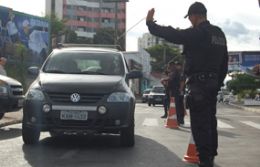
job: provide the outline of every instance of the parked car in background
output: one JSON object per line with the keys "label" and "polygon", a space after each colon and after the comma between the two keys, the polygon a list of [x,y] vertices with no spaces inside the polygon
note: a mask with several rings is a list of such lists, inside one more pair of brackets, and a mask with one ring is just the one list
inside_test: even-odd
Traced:
{"label": "parked car in background", "polygon": [[104,134],[106,133],[113,134],[120,134],[120,139],[122,146],[134,146],[134,124],[135,98],[128,84],[129,79],[141,77],[141,71],[128,71],[125,59],[121,52],[110,49],[93,48],[83,47],[70,47],[66,48],[55,49],[48,57],[40,70],[37,78],[32,84],[26,93],[23,111],[22,132],[23,140],[25,144],[34,144],[38,142],[41,131],[49,131],[51,136],[67,135]]}
{"label": "parked car in background", "polygon": [[164,87],[159,85],[160,86],[153,86],[148,96],[148,106],[152,106],[151,105],[155,106],[157,104],[163,104],[164,100],[165,93],[165,89]]}
{"label": "parked car in background", "polygon": [[2,119],[5,113],[8,112],[12,112],[17,111],[22,108],[23,104],[24,97],[23,93],[23,89],[22,84],[18,81],[12,78],[2,75],[0,75],[0,119]]}
{"label": "parked car in background", "polygon": [[142,102],[145,103],[148,101],[148,97],[151,90],[152,89],[146,89],[143,91],[142,98]]}

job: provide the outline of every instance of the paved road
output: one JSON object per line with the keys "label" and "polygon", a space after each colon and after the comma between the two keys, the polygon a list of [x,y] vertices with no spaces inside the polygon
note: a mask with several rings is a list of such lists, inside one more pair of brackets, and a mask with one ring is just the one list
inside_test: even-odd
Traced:
{"label": "paved road", "polygon": [[[95,167],[149,167],[187,167],[192,165],[184,164],[182,159],[187,150],[190,135],[189,118],[186,116],[186,127],[177,130],[164,128],[165,120],[160,118],[163,113],[163,109],[161,106],[149,107],[145,104],[137,104],[136,111],[136,144],[134,148],[124,148],[120,147],[119,136],[100,136],[80,137],[50,138],[49,133],[42,133],[40,143],[36,146],[29,146],[23,145],[21,134],[21,124],[12,125],[0,128],[0,167],[25,167],[29,166],[36,167],[47,167],[45,166],[56,167],[88,166]],[[260,143],[260,113],[246,112],[242,110],[221,104],[218,108],[218,116],[219,120],[218,124],[219,134],[219,155],[216,159],[215,167],[258,167],[260,163],[260,151],[259,147]]]}

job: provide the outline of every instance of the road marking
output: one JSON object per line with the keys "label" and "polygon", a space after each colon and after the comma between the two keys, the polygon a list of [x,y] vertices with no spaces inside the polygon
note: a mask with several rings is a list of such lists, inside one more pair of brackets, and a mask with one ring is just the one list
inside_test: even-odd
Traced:
{"label": "road marking", "polygon": [[230,125],[219,120],[218,121],[218,128],[224,128],[229,129],[233,129],[234,127]]}
{"label": "road marking", "polygon": [[[228,124],[218,120],[218,128],[222,128],[225,129],[223,128],[229,129],[227,128],[232,129],[234,128],[234,127]],[[185,119],[185,125],[188,126],[192,126],[190,124],[190,120],[189,119]]]}
{"label": "road marking", "polygon": [[145,118],[145,119],[142,125],[145,126],[158,126],[158,120],[154,118]]}
{"label": "road marking", "polygon": [[77,152],[80,150],[72,150],[70,151],[69,151],[63,154],[60,158],[61,159],[66,159],[70,158],[74,155],[78,153]]}
{"label": "road marking", "polygon": [[260,124],[255,123],[251,121],[240,121],[243,123],[250,126],[255,128],[260,129]]}

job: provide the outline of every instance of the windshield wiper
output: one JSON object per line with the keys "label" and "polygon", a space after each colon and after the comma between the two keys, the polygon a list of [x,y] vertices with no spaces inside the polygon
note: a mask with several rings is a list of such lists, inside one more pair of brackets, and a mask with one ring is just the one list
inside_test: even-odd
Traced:
{"label": "windshield wiper", "polygon": [[79,74],[84,74],[97,75],[109,75],[102,72],[90,71],[83,71],[78,73]]}
{"label": "windshield wiper", "polygon": [[46,70],[43,72],[50,73],[66,73],[64,71],[58,70]]}

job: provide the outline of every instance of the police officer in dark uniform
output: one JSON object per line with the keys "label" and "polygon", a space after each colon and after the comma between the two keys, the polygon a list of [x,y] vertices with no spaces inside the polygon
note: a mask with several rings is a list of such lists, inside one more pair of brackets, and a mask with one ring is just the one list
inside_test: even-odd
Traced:
{"label": "police officer in dark uniform", "polygon": [[153,18],[154,14],[154,9],[149,10],[146,20],[147,25],[151,34],[165,39],[176,44],[184,44],[185,64],[184,71],[187,78],[186,84],[189,90],[188,99],[190,110],[191,124],[191,128],[194,139],[199,155],[200,162],[199,167],[213,167],[214,163],[214,158],[217,154],[218,140],[217,128],[216,109],[217,93],[222,85],[227,72],[228,58],[226,39],[224,34],[220,28],[211,24],[207,19],[207,11],[204,5],[200,2],[196,2],[191,5],[185,18],[188,17],[192,24],[191,28],[180,30],[173,28],[170,26],[161,26],[155,23]]}

